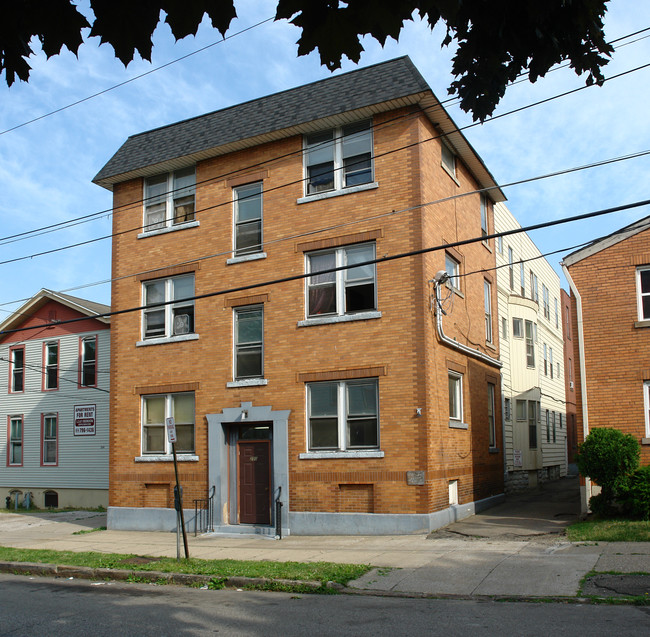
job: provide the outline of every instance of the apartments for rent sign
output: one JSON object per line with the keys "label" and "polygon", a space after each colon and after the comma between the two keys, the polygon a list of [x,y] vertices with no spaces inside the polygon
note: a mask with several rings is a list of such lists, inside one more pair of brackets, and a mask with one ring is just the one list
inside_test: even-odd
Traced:
{"label": "apartments for rent sign", "polygon": [[90,405],[74,405],[74,435],[77,436],[96,435],[96,407],[95,403]]}

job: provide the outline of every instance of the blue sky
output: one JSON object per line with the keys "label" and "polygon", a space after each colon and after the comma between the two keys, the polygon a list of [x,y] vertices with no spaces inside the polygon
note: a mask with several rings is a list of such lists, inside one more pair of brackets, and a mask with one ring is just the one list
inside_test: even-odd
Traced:
{"label": "blue sky", "polygon": [[[197,35],[175,43],[168,26],[160,25],[155,35],[152,64],[138,59],[125,68],[114,57],[112,48],[93,39],[80,47],[78,59],[68,51],[47,61],[42,53],[31,58],[31,81],[7,87],[3,76],[0,81],[0,133],[99,92],[216,42],[208,49],[70,108],[0,135],[0,263],[111,234],[111,193],[91,183],[92,178],[129,135],[330,76],[315,54],[298,59],[296,43],[300,31],[286,22],[267,22],[239,35],[234,34],[273,16],[276,2],[265,0],[236,1],[238,14],[225,41],[204,22]],[[589,89],[464,130],[465,134],[499,183],[503,184],[650,149],[650,67]],[[650,198],[646,184],[650,170],[650,156],[505,188],[508,207],[524,226]],[[79,247],[0,265],[0,320],[43,287],[106,303],[110,303],[110,239]],[[364,40],[361,67],[408,54],[441,101],[446,99],[451,76],[451,51],[439,47],[445,32],[439,25],[433,33],[422,22],[408,23],[398,42],[390,41],[383,49],[375,40]],[[592,220],[536,231],[531,236],[543,253],[561,249],[604,235],[649,214],[648,206]],[[524,81],[509,88],[495,115],[583,86],[584,80],[565,67],[532,84]],[[633,0],[611,0],[606,21],[606,34],[609,41],[650,26],[650,3]],[[650,63],[650,32],[636,36],[643,39],[618,48],[604,72],[607,77]],[[8,241],[6,237],[104,210],[100,219],[20,241]],[[473,123],[453,102],[447,108],[459,127]],[[561,254],[548,257],[559,273]],[[357,66],[345,60],[342,72]]]}

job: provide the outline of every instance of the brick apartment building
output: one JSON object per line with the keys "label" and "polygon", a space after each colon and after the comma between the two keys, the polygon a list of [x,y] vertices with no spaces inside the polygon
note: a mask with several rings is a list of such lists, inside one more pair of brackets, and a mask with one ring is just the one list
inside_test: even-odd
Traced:
{"label": "brick apartment building", "polygon": [[[650,217],[646,217],[567,256],[563,261],[563,267],[571,288],[572,327],[574,354],[578,444],[596,427],[613,427],[634,436],[641,445],[641,463],[646,466],[650,461]],[[586,510],[591,493],[590,481],[585,480],[582,489],[582,507]]]}
{"label": "brick apartment building", "polygon": [[575,335],[573,325],[573,315],[570,296],[563,288],[560,292],[561,296],[561,303],[563,334],[564,366],[565,372],[564,376],[565,388],[567,439],[567,461],[571,464],[576,462],[578,440],[577,433],[576,387],[575,374],[576,361],[574,347],[574,341]]}
{"label": "brick apartment building", "polygon": [[[144,308],[112,318],[111,434],[109,528],[174,529],[172,456],[164,431],[165,417],[175,416],[185,510],[213,488],[216,531],[274,533],[276,500],[281,501],[283,533],[409,533],[434,529],[498,500],[503,495],[503,461],[500,422],[501,390],[493,239],[381,262],[386,257],[487,235],[493,231],[493,202],[505,199],[492,177],[408,58],[401,58],[289,90],[130,137],[93,180],[114,193],[113,309]],[[432,282],[441,270],[458,283],[450,300],[451,285]],[[446,313],[436,312],[439,299]]]}

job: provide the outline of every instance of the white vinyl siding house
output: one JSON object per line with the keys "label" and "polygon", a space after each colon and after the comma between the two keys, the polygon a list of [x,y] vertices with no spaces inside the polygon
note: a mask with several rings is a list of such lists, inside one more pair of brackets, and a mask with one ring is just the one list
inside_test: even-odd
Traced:
{"label": "white vinyl siding house", "polygon": [[[3,500],[10,495],[13,507],[17,494],[20,507],[27,493],[36,507],[43,508],[48,505],[61,507],[72,506],[94,507],[107,505],[108,488],[110,331],[106,320],[91,319],[69,324],[95,328],[88,331],[69,333],[55,326],[30,336],[30,331],[4,337],[20,339],[24,354],[24,391],[12,394],[0,386],[0,443],[7,452],[0,460],[0,496]],[[8,351],[15,343],[0,341],[0,383],[10,383]],[[16,457],[16,451],[9,453],[16,444],[12,439],[11,423],[18,414],[22,418],[19,467]],[[57,343],[57,387],[53,386],[52,355],[49,360],[44,355],[52,341]],[[84,385],[84,380],[90,380],[90,366],[88,344],[91,340],[94,345],[94,386]],[[49,310],[55,306],[50,293],[42,294]],[[16,324],[5,321],[1,329],[10,329]],[[18,311],[14,316],[30,312],[31,307]]]}

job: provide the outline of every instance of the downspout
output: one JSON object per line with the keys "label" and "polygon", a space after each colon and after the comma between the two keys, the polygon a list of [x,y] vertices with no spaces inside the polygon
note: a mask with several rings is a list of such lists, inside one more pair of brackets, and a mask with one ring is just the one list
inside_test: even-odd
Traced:
{"label": "downspout", "polygon": [[[579,362],[581,378],[582,409],[583,431],[583,441],[589,435],[589,431],[586,379],[586,369],[584,353],[584,334],[582,304],[581,296],[566,266],[562,261],[561,265],[566,278],[572,293],[575,297],[576,303],[579,351]],[[584,477],[585,483],[584,487],[581,486],[581,510],[584,514],[588,512],[589,495],[591,492],[591,481],[589,477]]]}
{"label": "downspout", "polygon": [[436,305],[436,322],[437,332],[440,340],[449,346],[458,350],[470,356],[477,358],[490,365],[500,369],[503,365],[502,362],[483,353],[477,349],[473,349],[452,339],[444,334],[442,323],[442,316],[443,312],[439,300],[440,297],[439,290],[440,285],[446,281],[448,277],[447,272],[439,271],[433,281],[435,287]]}

